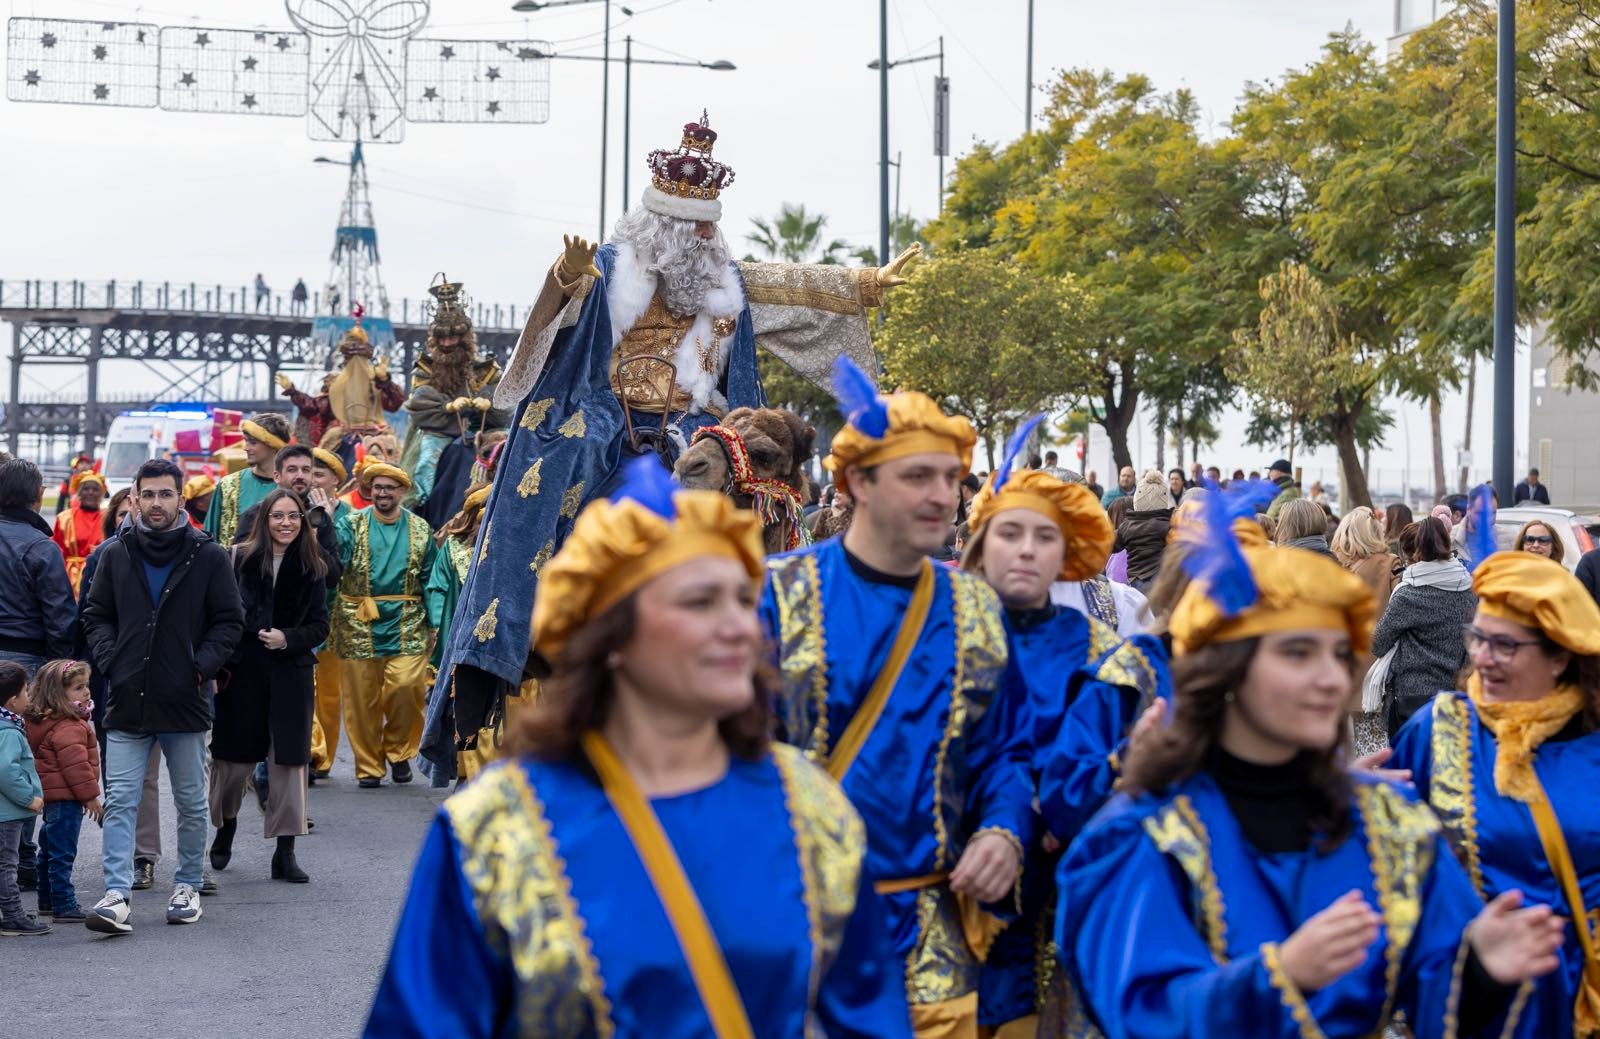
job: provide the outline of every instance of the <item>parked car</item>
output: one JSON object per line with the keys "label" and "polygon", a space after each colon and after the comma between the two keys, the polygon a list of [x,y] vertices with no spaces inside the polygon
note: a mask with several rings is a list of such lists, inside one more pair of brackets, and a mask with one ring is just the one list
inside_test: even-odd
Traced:
{"label": "parked car", "polygon": [[1568,509],[1543,506],[1519,506],[1497,510],[1495,520],[1495,534],[1498,548],[1505,550],[1512,548],[1518,533],[1525,523],[1536,520],[1547,525],[1563,543],[1563,562],[1569,571],[1573,570],[1583,554],[1600,544],[1600,515],[1578,514]]}

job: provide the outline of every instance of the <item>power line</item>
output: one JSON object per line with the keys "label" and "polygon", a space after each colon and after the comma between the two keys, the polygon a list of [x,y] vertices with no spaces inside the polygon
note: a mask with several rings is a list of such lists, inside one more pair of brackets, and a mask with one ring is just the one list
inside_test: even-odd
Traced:
{"label": "power line", "polygon": [[961,34],[954,31],[944,20],[932,6],[929,0],[922,0],[923,4],[939,24],[945,28],[948,34],[961,49],[996,87],[1004,98],[1020,113],[1025,112],[1023,108],[1000,81],[965,43]]}

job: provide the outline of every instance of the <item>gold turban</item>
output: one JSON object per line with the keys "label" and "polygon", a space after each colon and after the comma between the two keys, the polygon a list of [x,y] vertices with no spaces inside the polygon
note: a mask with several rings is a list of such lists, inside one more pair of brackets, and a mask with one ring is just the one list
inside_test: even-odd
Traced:
{"label": "gold turban", "polygon": [[764,577],[764,550],[761,519],[751,511],[739,509],[724,495],[712,491],[679,490],[671,496],[676,514],[671,520],[632,499],[594,501],[582,511],[563,546],[540,572],[532,620],[534,650],[552,663],[576,630],[617,604],[649,580],[681,564],[700,557],[731,558],[742,565],[755,585]]}
{"label": "gold turban", "polygon": [[285,440],[275,435],[259,424],[251,420],[247,419],[241,422],[239,428],[241,432],[253,439],[275,450],[280,450],[288,444]]}
{"label": "gold turban", "polygon": [[1566,650],[1579,655],[1600,655],[1600,609],[1583,585],[1558,562],[1526,552],[1504,551],[1491,555],[1478,566],[1474,574],[1473,588],[1483,612],[1541,632]]}
{"label": "gold turban", "polygon": [[1081,484],[1070,484],[1037,470],[1014,472],[997,494],[993,488],[995,476],[991,476],[973,498],[967,521],[971,537],[975,539],[987,523],[997,514],[1014,509],[1028,509],[1053,521],[1059,527],[1065,542],[1065,552],[1058,580],[1081,581],[1101,572],[1109,556],[1115,535],[1108,516],[1093,493]]}
{"label": "gold turban", "polygon": [[1256,602],[1230,618],[1210,597],[1207,581],[1192,581],[1175,608],[1168,624],[1177,655],[1217,642],[1237,641],[1275,632],[1317,629],[1347,631],[1354,651],[1363,652],[1369,647],[1376,613],[1376,603],[1365,583],[1326,557],[1299,549],[1245,547],[1242,552],[1259,595]]}
{"label": "gold turban", "polygon": [[338,455],[321,447],[313,447],[312,453],[316,463],[332,471],[341,482],[347,478],[348,473],[345,465]]}
{"label": "gold turban", "polygon": [[964,476],[970,469],[976,434],[970,422],[963,416],[947,416],[930,397],[918,392],[906,391],[887,397],[888,427],[882,438],[871,437],[849,423],[833,438],[830,456],[824,465],[842,482],[847,466],[867,468],[900,458],[923,453],[948,454],[959,458]]}
{"label": "gold turban", "polygon": [[214,491],[216,485],[214,479],[208,475],[201,474],[190,478],[185,482],[182,489],[183,497],[187,500],[193,500],[210,493]]}
{"label": "gold turban", "polygon": [[412,476],[403,469],[385,462],[369,462],[361,468],[360,473],[362,480],[370,487],[373,480],[380,477],[385,477],[393,479],[402,484],[406,489],[413,486]]}
{"label": "gold turban", "polygon": [[104,476],[98,472],[91,470],[86,470],[71,476],[70,490],[74,493],[85,483],[97,483],[103,490],[107,489],[107,482]]}

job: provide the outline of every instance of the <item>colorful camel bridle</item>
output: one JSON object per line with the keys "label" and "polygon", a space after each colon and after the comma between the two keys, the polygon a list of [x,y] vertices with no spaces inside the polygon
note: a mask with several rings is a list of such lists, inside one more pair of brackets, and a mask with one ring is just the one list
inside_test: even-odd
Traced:
{"label": "colorful camel bridle", "polygon": [[708,438],[717,440],[729,461],[729,477],[723,493],[750,495],[752,509],[762,519],[764,526],[780,524],[783,531],[785,551],[802,547],[810,542],[803,519],[803,510],[794,488],[781,480],[757,477],[751,463],[748,450],[741,435],[734,429],[719,424],[698,429],[691,440],[692,445]]}

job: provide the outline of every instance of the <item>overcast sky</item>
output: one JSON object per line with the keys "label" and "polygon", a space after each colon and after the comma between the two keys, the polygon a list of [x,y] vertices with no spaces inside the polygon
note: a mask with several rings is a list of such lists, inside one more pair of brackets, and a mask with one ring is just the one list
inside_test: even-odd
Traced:
{"label": "overcast sky", "polygon": [[[345,146],[307,139],[305,119],[181,114],[157,110],[14,103],[0,98],[0,213],[0,277],[248,282],[259,269],[277,292],[301,276],[314,288],[324,281],[344,180],[342,168],[311,163],[314,156],[346,157]],[[738,172],[724,196],[724,232],[741,251],[750,220],[792,201],[829,216],[828,234],[865,245],[877,238],[878,101],[876,76],[864,67],[878,50],[878,7],[869,0],[634,0],[632,19],[614,11],[613,54],[626,33],[635,36],[635,56],[727,59],[739,67],[733,72],[635,66],[631,155],[622,155],[621,69],[613,70],[608,224],[620,213],[622,162],[631,163],[633,195],[644,186],[646,151],[676,145],[680,125],[707,108],[719,138],[715,155]],[[435,270],[445,270],[481,302],[528,302],[565,231],[592,236],[597,229],[601,63],[556,60],[551,67],[551,118],[539,126],[408,126],[403,144],[370,146],[368,156],[385,279],[391,298],[420,297]],[[1381,46],[1393,22],[1392,0],[1129,0],[1037,0],[1034,80],[1075,65],[1149,74],[1162,89],[1191,88],[1215,133],[1222,133],[1243,85],[1313,61],[1327,34],[1349,23]],[[1024,128],[1026,0],[890,0],[890,57],[932,53],[943,34],[952,96],[952,142],[959,155],[977,141],[1010,141]],[[599,4],[517,16],[507,0],[435,0],[423,37],[554,40],[558,53],[599,54]],[[273,0],[159,0],[147,5],[96,0],[6,0],[8,14],[235,28],[292,28],[283,6]],[[936,212],[937,161],[932,154],[931,81],[936,66],[931,61],[892,71],[891,151],[902,153],[901,207],[920,220]],[[74,368],[29,368],[25,394],[71,385]],[[1263,452],[1229,444],[1243,425],[1230,421],[1217,454],[1247,467]],[[1410,417],[1413,468],[1426,464],[1426,415]],[[1376,460],[1400,473],[1403,448],[1399,428]],[[1460,409],[1451,404],[1446,439],[1459,438]],[[1155,458],[1148,432],[1142,460]]]}

